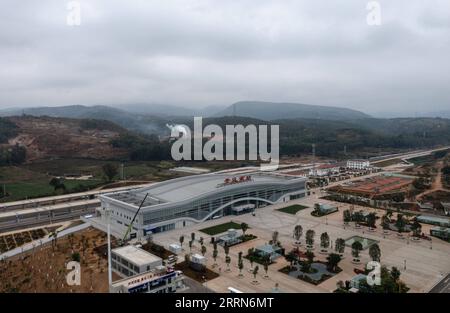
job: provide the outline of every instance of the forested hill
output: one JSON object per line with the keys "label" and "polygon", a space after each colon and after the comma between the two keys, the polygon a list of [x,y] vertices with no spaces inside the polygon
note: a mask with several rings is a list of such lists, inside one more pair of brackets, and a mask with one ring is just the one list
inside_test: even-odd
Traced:
{"label": "forested hill", "polygon": [[215,114],[215,116],[234,116],[234,115],[266,120],[301,118],[306,118],[330,120],[347,120],[354,119],[369,118],[370,116],[362,112],[355,110],[345,108],[314,105],[295,103],[281,103],[252,101],[243,101],[233,104],[224,110]]}
{"label": "forested hill", "polygon": [[17,135],[17,129],[18,131],[17,125],[16,125],[8,119],[0,117],[0,144],[6,143],[9,139]]}

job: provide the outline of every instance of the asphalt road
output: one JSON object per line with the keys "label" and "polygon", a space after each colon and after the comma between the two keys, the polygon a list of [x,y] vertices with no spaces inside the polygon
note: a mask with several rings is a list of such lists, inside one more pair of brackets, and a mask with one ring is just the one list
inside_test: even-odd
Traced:
{"label": "asphalt road", "polygon": [[444,278],[434,287],[430,290],[430,293],[450,293],[450,274],[449,274]]}

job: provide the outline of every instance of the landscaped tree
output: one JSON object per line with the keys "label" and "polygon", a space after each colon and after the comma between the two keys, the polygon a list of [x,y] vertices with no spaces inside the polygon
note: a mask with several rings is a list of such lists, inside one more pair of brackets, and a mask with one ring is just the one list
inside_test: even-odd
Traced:
{"label": "landscaped tree", "polygon": [[193,231],[191,234],[191,240],[194,241],[195,241],[195,234]]}
{"label": "landscaped tree", "polygon": [[375,228],[376,220],[376,214],[372,212],[373,213],[369,213],[366,218],[367,223],[368,227],[372,228],[371,229]]}
{"label": "landscaped tree", "polygon": [[238,263],[239,272],[239,276],[243,276],[242,271],[244,267],[243,260],[244,259],[240,259]]}
{"label": "landscaped tree", "polygon": [[243,222],[242,224],[241,222],[241,228],[244,236],[244,238],[247,230],[248,230],[249,226],[248,224]]}
{"label": "landscaped tree", "polygon": [[397,214],[397,219],[395,225],[397,227],[397,231],[400,233],[402,233],[404,231],[406,224],[405,218],[404,218],[403,214]]}
{"label": "landscaped tree", "polygon": [[256,276],[258,272],[259,268],[259,266],[255,266],[254,270],[253,268],[253,274],[255,282],[256,280]]}
{"label": "landscaped tree", "polygon": [[307,259],[308,263],[313,263],[314,261],[315,256],[313,252],[311,251],[307,251],[305,254],[305,255]]}
{"label": "landscaped tree", "polygon": [[352,255],[356,261],[356,259],[359,259],[359,254],[360,252],[363,248],[362,243],[358,241],[354,241],[352,245]]}
{"label": "landscaped tree", "polygon": [[108,181],[112,181],[114,177],[118,174],[118,166],[114,164],[110,163],[109,163],[102,165],[102,169],[104,174],[108,180]]}
{"label": "landscaped tree", "polygon": [[379,245],[376,243],[375,243],[371,245],[369,249],[369,254],[372,260],[378,262],[380,262],[381,255],[381,251]]}
{"label": "landscaped tree", "polygon": [[201,252],[203,256],[206,254],[207,249],[203,244],[201,247]]}
{"label": "landscaped tree", "polygon": [[398,281],[400,278],[401,273],[398,269],[397,267],[392,267],[391,272],[390,270],[390,274],[392,278],[394,281]]}
{"label": "landscaped tree", "polygon": [[227,257],[229,254],[229,249],[230,249],[228,245],[225,244],[224,247],[224,251]]}
{"label": "landscaped tree", "polygon": [[264,265],[265,276],[268,277],[268,271],[270,260],[269,258],[266,258],[264,261],[263,267]]}
{"label": "landscaped tree", "polygon": [[345,224],[349,224],[347,223],[351,222],[352,218],[352,214],[351,214],[350,210],[344,210],[343,213],[343,219]]}
{"label": "landscaped tree", "polygon": [[278,245],[278,239],[279,235],[278,231],[274,231],[272,234],[272,244],[274,245]]}
{"label": "landscaped tree", "polygon": [[202,237],[200,237],[199,240],[200,245],[203,245],[204,241],[204,238]]}
{"label": "landscaped tree", "polygon": [[191,253],[192,250],[193,242],[191,239],[189,242],[189,247]]}
{"label": "landscaped tree", "polygon": [[191,260],[190,255],[191,254],[185,254],[185,263],[188,268],[190,265]]}
{"label": "landscaped tree", "polygon": [[306,233],[305,238],[307,245],[312,246],[313,246],[314,242],[315,231],[313,230],[308,230]]}
{"label": "landscaped tree", "polygon": [[182,248],[184,240],[184,235],[181,235],[179,239],[179,241]]}
{"label": "landscaped tree", "polygon": [[421,235],[422,227],[420,223],[416,220],[414,220],[413,224],[411,226],[413,232],[413,236],[416,237],[420,237]]}
{"label": "landscaped tree", "polygon": [[292,251],[285,255],[285,258],[288,263],[289,262],[291,268],[293,267],[293,263],[297,261],[297,255]]}
{"label": "landscaped tree", "polygon": [[324,249],[328,249],[328,248],[330,244],[330,239],[328,234],[326,233],[328,232],[324,232],[323,234],[322,232],[320,239],[321,243],[321,247]]}
{"label": "landscaped tree", "polygon": [[238,264],[241,259],[242,261],[242,257],[243,253],[241,250],[238,254]]}
{"label": "landscaped tree", "polygon": [[293,235],[296,241],[299,242],[301,237],[303,233],[303,229],[301,225],[296,225],[294,229],[294,231]]}
{"label": "landscaped tree", "polygon": [[218,254],[217,246],[215,246],[213,252],[214,265],[217,265],[216,261]]}
{"label": "landscaped tree", "polygon": [[320,205],[319,203],[315,203],[314,205],[313,212],[315,215],[320,215]]}
{"label": "landscaped tree", "polygon": [[227,265],[227,270],[230,270],[230,267],[229,269],[231,261],[231,260],[230,256],[226,255],[225,261]]}
{"label": "landscaped tree", "polygon": [[336,239],[335,244],[335,251],[340,254],[343,254],[345,249],[345,240],[341,238],[337,238],[339,239]]}
{"label": "landscaped tree", "polygon": [[388,214],[386,214],[382,216],[381,224],[384,230],[389,230],[390,228],[389,226],[391,221]]}
{"label": "landscaped tree", "polygon": [[336,272],[339,262],[342,260],[341,256],[339,254],[331,253],[327,258],[328,267],[332,272]]}

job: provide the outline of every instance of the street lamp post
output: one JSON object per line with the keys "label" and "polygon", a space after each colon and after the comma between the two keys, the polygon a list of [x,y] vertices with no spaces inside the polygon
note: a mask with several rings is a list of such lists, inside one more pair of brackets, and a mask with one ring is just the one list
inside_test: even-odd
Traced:
{"label": "street lamp post", "polygon": [[111,249],[110,230],[110,210],[108,209],[106,210],[107,220],[107,237],[108,257],[108,286],[109,292],[111,291],[112,281],[112,277],[111,258]]}

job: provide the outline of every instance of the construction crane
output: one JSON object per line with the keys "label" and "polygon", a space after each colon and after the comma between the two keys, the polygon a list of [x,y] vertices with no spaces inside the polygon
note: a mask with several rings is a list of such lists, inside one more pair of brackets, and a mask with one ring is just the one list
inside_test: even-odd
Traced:
{"label": "construction crane", "polygon": [[129,233],[130,232],[134,222],[144,203],[148,196],[148,193],[147,193],[142,201],[131,222],[127,229],[127,230],[122,240],[122,244],[124,244]]}

